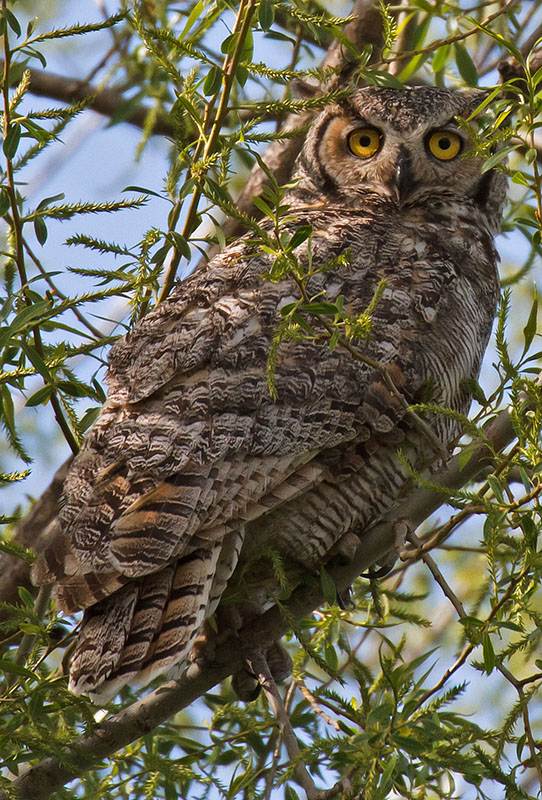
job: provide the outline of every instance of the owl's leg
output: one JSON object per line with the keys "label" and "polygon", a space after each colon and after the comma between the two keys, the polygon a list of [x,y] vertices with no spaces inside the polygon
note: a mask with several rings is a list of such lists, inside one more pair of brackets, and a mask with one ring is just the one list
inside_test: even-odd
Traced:
{"label": "owl's leg", "polygon": [[[258,698],[261,688],[261,682],[255,671],[252,657],[248,655],[246,664],[232,676],[232,687],[238,698],[245,702],[250,702]],[[276,684],[285,680],[291,675],[292,661],[290,656],[282,644],[278,640],[260,654],[265,659],[269,672]]]}
{"label": "owl's leg", "polygon": [[376,570],[370,569],[363,573],[361,573],[361,577],[367,578],[373,580],[380,579],[386,576],[393,568],[398,557],[400,557],[407,541],[414,535],[415,527],[408,519],[398,519],[393,522],[392,527],[394,538],[394,547],[384,559],[379,563],[379,567]]}

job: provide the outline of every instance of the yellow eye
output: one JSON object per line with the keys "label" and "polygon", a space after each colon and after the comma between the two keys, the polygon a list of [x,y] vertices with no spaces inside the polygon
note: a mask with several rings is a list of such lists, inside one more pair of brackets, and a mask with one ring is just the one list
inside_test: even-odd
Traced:
{"label": "yellow eye", "polygon": [[431,132],[426,141],[429,152],[438,159],[446,161],[453,159],[461,152],[463,143],[461,137],[456,133],[444,130],[438,131]]}
{"label": "yellow eye", "polygon": [[350,151],[356,156],[363,158],[371,158],[380,148],[382,137],[380,132],[374,128],[367,127],[352,131],[349,135],[347,141]]}

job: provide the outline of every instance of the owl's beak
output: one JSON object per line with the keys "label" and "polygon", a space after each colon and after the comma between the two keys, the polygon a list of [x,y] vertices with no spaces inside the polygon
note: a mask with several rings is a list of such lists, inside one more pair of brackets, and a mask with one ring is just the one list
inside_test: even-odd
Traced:
{"label": "owl's beak", "polygon": [[408,151],[402,146],[399,151],[399,155],[396,163],[395,172],[395,186],[397,190],[399,202],[402,204],[405,200],[413,187],[413,183],[410,157]]}

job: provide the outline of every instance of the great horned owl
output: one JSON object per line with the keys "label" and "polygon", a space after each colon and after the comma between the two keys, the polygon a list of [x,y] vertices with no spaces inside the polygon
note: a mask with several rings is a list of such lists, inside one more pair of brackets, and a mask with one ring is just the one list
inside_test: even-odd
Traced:
{"label": "great horned owl", "polygon": [[[284,231],[312,225],[311,254],[306,241],[297,248],[300,264],[336,264],[310,278],[309,294],[331,302],[344,295],[348,315],[358,314],[368,307],[382,278],[387,282],[372,315],[373,334],[355,344],[373,366],[340,348],[306,338],[282,342],[276,362],[276,399],[270,395],[265,370],[281,307],[299,298],[299,287],[291,277],[274,282],[261,278],[271,267],[270,257],[244,236],[189,277],[110,351],[108,400],[66,479],[63,502],[53,541],[34,567],[35,583],[55,582],[57,604],[68,612],[85,611],[71,666],[71,688],[99,697],[110,696],[127,681],[143,684],[166,670],[181,675],[204,620],[215,611],[228,584],[270,546],[290,565],[312,573],[325,562],[343,536],[359,535],[392,509],[408,478],[398,448],[418,467],[431,449],[416,423],[391,391],[374,361],[386,369],[408,404],[424,399],[465,414],[471,402],[463,380],[477,377],[496,309],[498,287],[493,237],[499,228],[506,178],[492,170],[481,175],[481,159],[468,154],[472,144],[455,117],[469,117],[485,95],[426,87],[401,90],[367,87],[326,108],[314,122],[299,157]],[[459,435],[459,423],[437,414],[426,419],[445,448]],[[265,578],[274,583],[271,563],[254,593],[253,608],[266,608]]]}

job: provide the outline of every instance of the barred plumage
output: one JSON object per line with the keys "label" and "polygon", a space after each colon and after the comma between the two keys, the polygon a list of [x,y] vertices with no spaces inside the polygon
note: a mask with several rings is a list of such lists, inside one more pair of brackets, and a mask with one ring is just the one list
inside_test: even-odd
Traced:
{"label": "barred plumage", "polygon": [[[263,281],[271,260],[245,236],[187,279],[169,297],[111,349],[108,399],[68,475],[54,541],[34,566],[35,583],[55,582],[57,602],[68,612],[86,609],[72,664],[72,689],[108,697],[127,681],[148,682],[152,676],[170,669],[180,675],[205,618],[214,612],[225,591],[234,592],[256,613],[269,605],[275,579],[265,548],[274,548],[291,568],[292,579],[323,564],[343,536],[362,532],[391,509],[409,477],[397,454],[398,445],[417,467],[427,458],[429,445],[377,370],[341,349],[306,340],[281,343],[276,368],[277,400],[272,399],[267,385],[266,363],[282,305],[300,296],[294,280]],[[453,117],[470,115],[484,95],[428,88],[398,90],[365,88],[323,111],[311,128],[298,163],[297,184],[288,197],[294,219],[287,228],[312,225],[312,263],[323,264],[350,250],[350,263],[313,276],[309,292],[331,301],[343,294],[349,315],[364,312],[382,278],[388,281],[373,314],[373,336],[355,344],[366,356],[385,366],[408,402],[428,400],[466,414],[471,401],[462,379],[477,377],[499,296],[493,236],[498,229],[505,192],[504,176],[492,171],[481,176],[479,158],[450,155],[456,143],[465,153],[471,145]],[[439,415],[426,419],[445,447],[459,434],[458,422]],[[307,263],[306,243],[297,250],[301,263]],[[353,151],[352,131],[358,135],[357,153]]]}

